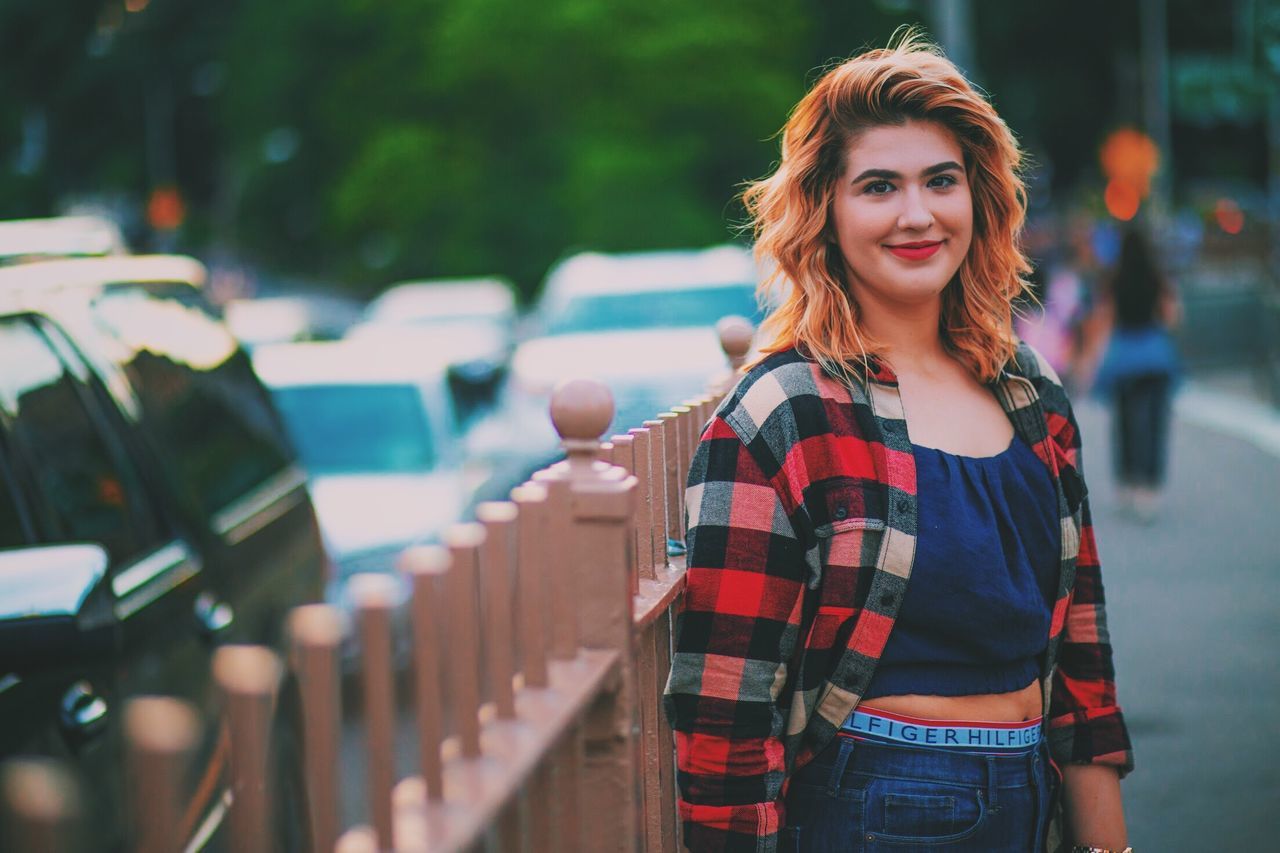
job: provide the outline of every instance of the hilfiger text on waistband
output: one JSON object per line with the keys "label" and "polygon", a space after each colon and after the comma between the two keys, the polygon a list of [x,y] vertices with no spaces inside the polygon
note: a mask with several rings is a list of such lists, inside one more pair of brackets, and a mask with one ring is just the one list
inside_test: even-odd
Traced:
{"label": "hilfiger text on waistband", "polygon": [[920,746],[968,749],[1018,750],[1034,746],[1041,741],[1040,719],[1011,724],[1005,723],[967,722],[905,718],[880,712],[855,711],[841,728],[842,733],[859,738]]}

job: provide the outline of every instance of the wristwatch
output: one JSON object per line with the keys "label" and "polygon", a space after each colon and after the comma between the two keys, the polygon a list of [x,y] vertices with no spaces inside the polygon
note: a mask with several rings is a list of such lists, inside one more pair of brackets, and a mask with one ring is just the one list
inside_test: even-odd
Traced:
{"label": "wristwatch", "polygon": [[1133,853],[1133,849],[1130,845],[1122,850],[1113,850],[1109,848],[1097,847],[1093,846],[1075,845],[1072,849],[1072,853]]}

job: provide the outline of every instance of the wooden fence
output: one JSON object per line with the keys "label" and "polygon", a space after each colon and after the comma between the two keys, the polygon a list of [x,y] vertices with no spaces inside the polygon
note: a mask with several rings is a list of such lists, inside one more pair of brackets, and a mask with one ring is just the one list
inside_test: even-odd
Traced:
{"label": "wooden fence", "polygon": [[[743,320],[724,320],[718,330],[731,367],[707,392],[603,442],[614,412],[610,392],[600,383],[576,379],[553,393],[550,413],[568,456],[512,491],[509,501],[481,504],[474,523],[449,528],[441,546],[408,548],[398,565],[409,581],[414,723],[419,747],[417,774],[394,780],[396,716],[393,612],[398,598],[396,581],[382,574],[351,579],[360,652],[361,722],[365,730],[369,825],[339,827],[339,742],[342,716],[339,654],[344,630],[340,614],[328,605],[304,605],[290,613],[288,661],[262,646],[224,646],[214,654],[214,677],[223,694],[230,753],[229,842],[237,853],[267,853],[279,846],[272,832],[268,756],[275,695],[285,665],[293,672],[301,700],[301,750],[306,806],[301,834],[315,851],[592,851],[675,851],[678,847],[673,740],[660,703],[671,660],[673,623],[683,595],[683,486],[698,434],[748,352],[752,330]],[[177,700],[147,696],[130,701],[126,714],[134,850],[145,853],[180,850],[181,777],[198,737],[195,711]],[[0,780],[18,850],[65,850],[76,798],[63,770],[48,762],[17,762]]]}

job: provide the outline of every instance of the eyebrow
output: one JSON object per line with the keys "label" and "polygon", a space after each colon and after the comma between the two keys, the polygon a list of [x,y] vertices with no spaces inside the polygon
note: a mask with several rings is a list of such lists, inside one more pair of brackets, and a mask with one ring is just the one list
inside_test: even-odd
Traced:
{"label": "eyebrow", "polygon": [[[858,183],[871,178],[893,180],[902,178],[901,174],[892,170],[876,169],[867,169],[860,174],[850,183]],[[923,169],[921,173],[922,177],[929,177],[946,171],[963,171],[962,167],[954,161],[945,161]]]}

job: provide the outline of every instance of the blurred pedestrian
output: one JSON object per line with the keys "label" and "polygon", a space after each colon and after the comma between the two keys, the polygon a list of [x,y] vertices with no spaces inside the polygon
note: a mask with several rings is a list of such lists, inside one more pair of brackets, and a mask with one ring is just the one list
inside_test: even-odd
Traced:
{"label": "blurred pedestrian", "polygon": [[889,49],[868,51],[827,72],[798,104],[785,127],[779,166],[744,194],[756,231],[756,251],[786,292],[762,330],[761,355],[708,422],[691,465],[687,498],[687,591],[667,693],[667,712],[675,728],[684,843],[694,851],[897,849],[1033,853],[1048,849],[1053,802],[1065,804],[1067,833],[1084,850],[1122,851],[1127,844],[1118,777],[1132,766],[1129,738],[1119,710],[1088,503],[1078,464],[1080,437],[1065,392],[1046,360],[1013,335],[1012,304],[1024,291],[1028,263],[1018,247],[1024,212],[1018,143],[991,106],[937,50],[910,34]]}
{"label": "blurred pedestrian", "polygon": [[1113,462],[1122,507],[1146,522],[1156,517],[1167,466],[1172,397],[1181,376],[1181,365],[1171,333],[1180,320],[1181,309],[1175,288],[1159,267],[1149,237],[1139,227],[1131,227],[1123,236],[1118,261],[1107,280],[1094,334],[1106,344],[1093,383],[1094,392],[1111,402],[1113,425]]}

